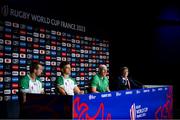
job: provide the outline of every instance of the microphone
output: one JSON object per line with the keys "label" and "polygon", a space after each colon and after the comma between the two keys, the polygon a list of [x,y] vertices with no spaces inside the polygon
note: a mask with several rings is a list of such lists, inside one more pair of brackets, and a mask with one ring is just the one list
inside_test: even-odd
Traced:
{"label": "microphone", "polygon": [[142,88],[147,88],[143,86],[145,85],[144,84],[134,79],[132,80],[131,80],[137,87]]}

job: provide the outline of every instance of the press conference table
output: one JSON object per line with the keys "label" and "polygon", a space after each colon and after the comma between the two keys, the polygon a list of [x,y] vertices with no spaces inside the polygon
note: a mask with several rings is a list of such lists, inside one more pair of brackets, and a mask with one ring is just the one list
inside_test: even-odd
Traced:
{"label": "press conference table", "polygon": [[147,118],[152,119],[164,119],[173,118],[172,114],[173,110],[172,106],[173,104],[173,90],[172,86],[166,86],[159,86],[140,89],[130,90],[124,90],[111,92],[101,93],[97,93],[81,95],[70,96],[52,95],[47,95],[27,94],[27,102],[21,105],[21,113],[23,118],[60,118],[81,119],[121,119],[119,118],[128,119],[136,119],[134,118],[143,119]]}

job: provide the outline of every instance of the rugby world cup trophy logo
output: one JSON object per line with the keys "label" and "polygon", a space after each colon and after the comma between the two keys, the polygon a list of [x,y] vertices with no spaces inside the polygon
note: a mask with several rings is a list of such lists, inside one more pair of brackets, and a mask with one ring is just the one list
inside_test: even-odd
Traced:
{"label": "rugby world cup trophy logo", "polygon": [[130,120],[135,120],[136,118],[136,111],[135,104],[134,102],[131,106],[130,111]]}
{"label": "rugby world cup trophy logo", "polygon": [[3,5],[5,6],[1,6],[1,10],[0,14],[1,12],[0,17],[1,15],[5,17],[8,16],[9,12],[9,8],[8,5]]}

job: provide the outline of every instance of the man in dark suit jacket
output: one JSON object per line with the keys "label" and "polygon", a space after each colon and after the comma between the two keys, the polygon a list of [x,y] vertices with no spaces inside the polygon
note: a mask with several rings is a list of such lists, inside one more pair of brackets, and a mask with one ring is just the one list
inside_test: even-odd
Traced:
{"label": "man in dark suit jacket", "polygon": [[135,89],[142,88],[142,85],[137,84],[137,83],[128,77],[129,73],[129,71],[127,67],[122,67],[120,70],[120,76],[117,77],[117,80],[115,86],[115,90],[124,90]]}

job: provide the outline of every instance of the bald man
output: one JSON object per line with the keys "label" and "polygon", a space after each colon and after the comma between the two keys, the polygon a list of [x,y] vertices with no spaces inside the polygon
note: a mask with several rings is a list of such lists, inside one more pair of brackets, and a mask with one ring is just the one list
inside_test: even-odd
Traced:
{"label": "bald man", "polygon": [[107,77],[106,76],[107,72],[107,68],[106,65],[101,65],[100,64],[98,73],[94,76],[92,77],[91,84],[91,92],[93,93],[106,92],[110,92],[109,87],[109,81]]}

